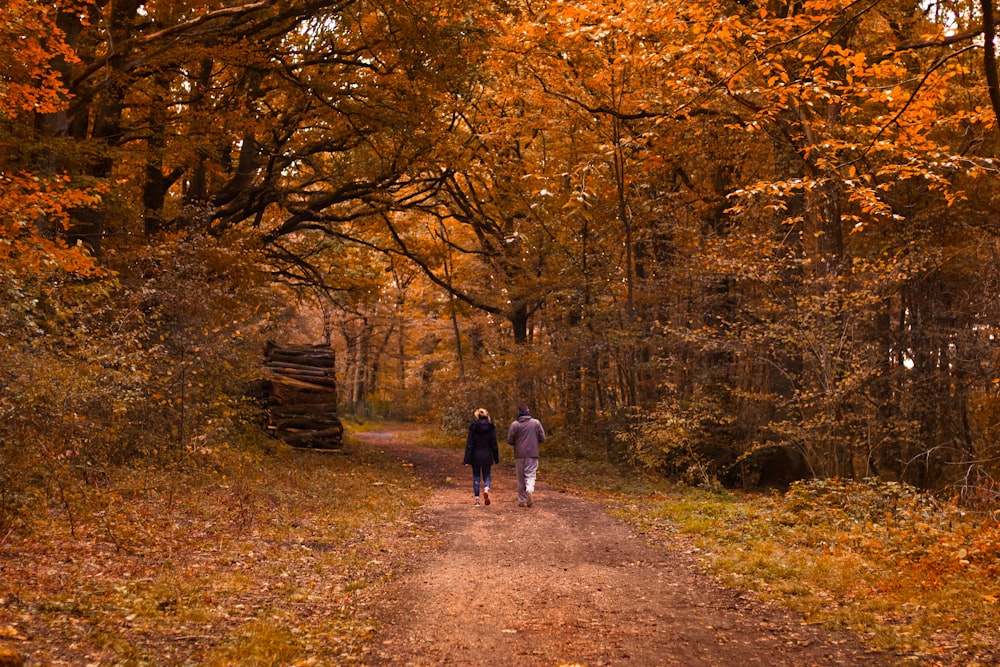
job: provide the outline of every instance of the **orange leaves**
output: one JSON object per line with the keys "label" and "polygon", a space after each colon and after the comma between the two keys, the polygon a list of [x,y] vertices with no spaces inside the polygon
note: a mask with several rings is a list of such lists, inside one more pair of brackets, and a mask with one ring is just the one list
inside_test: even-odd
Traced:
{"label": "orange leaves", "polygon": [[1000,575],[1000,524],[968,515],[957,507],[941,502],[906,485],[866,480],[860,482],[835,479],[796,484],[784,500],[785,508],[798,513],[795,523],[825,532],[829,540],[845,549],[860,553],[875,563],[886,563],[885,567],[904,568],[909,578],[930,585],[944,578],[963,575],[990,578]]}
{"label": "orange leaves", "polygon": [[55,62],[74,63],[77,59],[56,23],[57,6],[32,0],[9,0],[0,6],[0,114],[15,116],[24,112],[52,113],[60,109],[65,103],[66,90],[62,82],[60,73],[54,67]]}
{"label": "orange leaves", "polygon": [[[94,262],[82,248],[69,248],[55,239],[69,227],[69,210],[95,204],[105,191],[97,188],[79,188],[64,175],[43,175],[21,171],[22,165],[7,164],[6,159],[16,157],[23,148],[15,148],[0,157],[0,260],[29,273],[40,273],[56,268],[79,274],[88,274],[94,272]],[[33,0],[10,0],[0,5],[0,117],[14,118],[36,114],[51,114],[62,110],[68,102],[68,94],[63,81],[63,70],[78,61],[59,25],[60,16],[82,11],[89,2],[40,3]]]}
{"label": "orange leaves", "polygon": [[93,274],[97,269],[93,259],[83,247],[70,248],[42,233],[47,228],[61,232],[67,229],[69,222],[69,210],[75,207],[91,205],[99,201],[105,188],[78,189],[71,186],[66,177],[43,178],[24,174],[0,175],[0,260],[11,262],[32,273],[46,271],[57,267],[68,272],[86,275]]}
{"label": "orange leaves", "polygon": [[671,79],[679,73],[678,63],[687,47],[680,35],[688,31],[677,8],[671,4],[635,0],[619,5],[611,12],[604,2],[595,1],[572,3],[557,2],[536,16],[515,22],[512,16],[494,44],[499,53],[516,54],[517,63],[505,62],[505,58],[489,58],[488,62],[499,69],[513,66],[529,70],[551,96],[546,104],[557,104],[561,96],[565,101],[576,100],[592,108],[602,106],[633,113],[638,109],[656,111],[656,102],[668,89]]}

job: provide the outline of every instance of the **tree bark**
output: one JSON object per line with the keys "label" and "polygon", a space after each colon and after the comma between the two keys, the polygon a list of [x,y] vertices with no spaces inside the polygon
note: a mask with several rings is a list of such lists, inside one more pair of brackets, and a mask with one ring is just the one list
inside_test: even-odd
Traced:
{"label": "tree bark", "polygon": [[1000,129],[1000,78],[998,78],[995,47],[996,28],[995,23],[993,0],[981,0],[981,12],[982,10],[984,68],[991,106]]}

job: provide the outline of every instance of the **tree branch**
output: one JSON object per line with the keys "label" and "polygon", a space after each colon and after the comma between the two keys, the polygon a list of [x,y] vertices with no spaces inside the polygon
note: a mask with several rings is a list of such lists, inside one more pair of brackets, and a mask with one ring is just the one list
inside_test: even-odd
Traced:
{"label": "tree branch", "polygon": [[956,57],[976,47],[975,45],[970,45],[958,51],[941,58],[926,72],[912,92],[908,100],[891,119],[884,124],[869,144],[856,160],[860,160],[868,154],[885,131],[901,117],[913,102],[917,94],[926,82],[929,77],[940,67],[953,57]]}
{"label": "tree branch", "polygon": [[426,261],[410,250],[396,229],[388,215],[383,210],[380,214],[388,230],[399,248],[399,254],[418,266],[425,275],[434,283],[456,298],[481,311],[496,315],[504,315],[504,310],[477,300],[455,288],[435,273]]}
{"label": "tree branch", "polygon": [[205,13],[188,21],[176,24],[134,40],[133,45],[144,45],[172,35],[179,32],[183,32],[202,24],[220,18],[239,15],[271,7],[275,4],[275,0],[260,0],[262,1],[243,5],[223,8]]}

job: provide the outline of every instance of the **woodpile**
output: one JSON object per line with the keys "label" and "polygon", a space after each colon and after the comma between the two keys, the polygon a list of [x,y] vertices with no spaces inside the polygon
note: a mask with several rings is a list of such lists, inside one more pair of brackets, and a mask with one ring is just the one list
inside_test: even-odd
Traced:
{"label": "woodpile", "polygon": [[267,394],[268,428],[293,447],[317,449],[340,449],[343,444],[343,426],[337,415],[337,399],[334,351],[327,345],[313,345],[281,346],[269,341],[265,350],[265,366],[269,372]]}

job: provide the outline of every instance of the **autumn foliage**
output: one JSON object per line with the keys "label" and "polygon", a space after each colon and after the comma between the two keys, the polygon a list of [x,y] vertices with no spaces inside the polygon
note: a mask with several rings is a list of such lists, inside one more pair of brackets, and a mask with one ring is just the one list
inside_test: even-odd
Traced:
{"label": "autumn foliage", "polygon": [[[205,244],[204,266],[184,278],[213,280],[212,252],[246,264],[239,279],[269,280],[283,300],[314,304],[318,323],[308,336],[336,344],[348,407],[418,415],[448,404],[447,423],[464,422],[469,405],[490,402],[495,413],[525,397],[555,425],[586,437],[601,454],[713,479],[763,447],[794,447],[818,476],[879,477],[975,496],[993,487],[996,433],[994,188],[996,119],[991,102],[992,30],[976,9],[892,2],[869,7],[844,2],[770,3],[553,2],[547,5],[374,4],[358,1],[214,3],[185,2],[109,3],[83,0],[48,4],[12,1],[2,9],[2,198],[6,311],[16,320],[38,303],[52,304],[46,317],[33,316],[46,349],[66,350],[47,330],[60,308],[83,309],[58,328],[66,334],[106,307],[110,321],[133,322],[125,313],[143,313],[138,339],[156,338],[165,320],[147,286],[175,250]],[[202,330],[222,333],[242,316],[206,311]],[[166,336],[164,361],[189,351]],[[164,349],[146,342],[142,362]],[[97,328],[82,337],[99,348]]]}
{"label": "autumn foliage", "polygon": [[906,483],[979,509],[993,507],[1000,484],[1000,380],[997,376],[998,266],[998,93],[991,5],[831,0],[664,3],[658,0],[515,2],[308,0],[231,2],[196,0],[8,0],[0,9],[0,358],[4,376],[0,402],[0,529],[37,501],[38,474],[51,475],[50,491],[135,459],[179,466],[199,448],[253,440],[257,422],[246,388],[256,376],[265,339],[332,343],[345,413],[430,418],[457,429],[482,405],[501,418],[523,399],[548,423],[565,454],[626,461],[698,484],[748,483],[736,473],[774,449],[796,452],[812,476]]}

